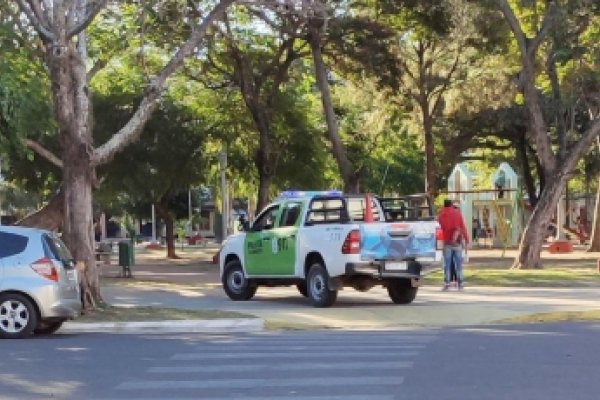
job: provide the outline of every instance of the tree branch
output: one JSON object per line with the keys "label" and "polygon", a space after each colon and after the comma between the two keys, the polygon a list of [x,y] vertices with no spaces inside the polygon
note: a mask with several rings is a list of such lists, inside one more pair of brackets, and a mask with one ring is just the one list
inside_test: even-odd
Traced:
{"label": "tree branch", "polygon": [[[436,110],[443,95],[448,88],[450,84],[452,76],[456,70],[459,63],[461,51],[457,55],[451,68],[446,75],[444,83],[437,92],[437,97],[434,101],[433,106],[431,110],[432,114],[434,114]],[[435,95],[436,90],[432,90],[431,94],[432,100]]]}
{"label": "tree branch", "polygon": [[600,118],[597,118],[593,124],[582,136],[576,143],[567,153],[564,164],[565,164],[566,172],[570,172],[574,168],[578,161],[584,153],[600,135]]}
{"label": "tree branch", "polygon": [[296,38],[291,38],[288,44],[286,44],[287,50],[286,57],[284,61],[279,66],[276,74],[272,84],[271,90],[267,98],[266,102],[269,107],[271,106],[280,86],[285,78],[286,74],[296,57],[296,55],[293,49],[293,43]]}
{"label": "tree branch", "polygon": [[29,21],[40,37],[44,42],[51,42],[54,38],[54,34],[45,26],[44,26],[43,22],[39,20],[34,11],[25,2],[25,0],[17,0],[20,9],[26,16]]}
{"label": "tree branch", "polygon": [[28,3],[31,9],[36,17],[42,24],[49,25],[50,20],[49,22],[48,14],[42,10],[41,4],[40,4],[38,0],[27,0]]}
{"label": "tree branch", "polygon": [[554,9],[553,5],[550,1],[546,8],[544,17],[541,29],[537,33],[535,37],[530,41],[527,50],[529,56],[533,56],[537,51],[543,40],[544,40],[554,24]]}
{"label": "tree branch", "polygon": [[56,156],[50,151],[37,142],[30,139],[22,139],[23,144],[27,147],[31,149],[38,154],[54,165],[61,169],[63,168],[63,164],[61,159]]}
{"label": "tree branch", "polygon": [[82,19],[77,21],[77,24],[69,29],[67,33],[67,38],[71,38],[75,36],[87,28],[99,12],[106,7],[108,0],[97,0],[90,4],[87,8],[85,15]]}
{"label": "tree branch", "polygon": [[512,9],[506,0],[495,0],[496,3],[501,10],[505,17],[510,27],[514,34],[521,53],[524,57],[527,53],[527,39]]}
{"label": "tree branch", "polygon": [[138,139],[142,131],[143,126],[149,118],[152,112],[156,107],[156,102],[164,90],[166,85],[166,81],[169,76],[183,64],[184,58],[192,54],[194,50],[204,39],[208,29],[216,19],[220,17],[230,5],[237,0],[221,0],[219,4],[211,11],[201,23],[197,29],[192,32],[189,38],[178,50],[173,57],[152,81],[145,96],[132,117],[110,140],[95,150],[92,159],[92,166],[96,167],[109,161],[128,144]]}
{"label": "tree branch", "polygon": [[98,72],[100,71],[107,65],[108,61],[107,59],[99,59],[101,60],[97,60],[87,74],[87,82],[89,83]]}

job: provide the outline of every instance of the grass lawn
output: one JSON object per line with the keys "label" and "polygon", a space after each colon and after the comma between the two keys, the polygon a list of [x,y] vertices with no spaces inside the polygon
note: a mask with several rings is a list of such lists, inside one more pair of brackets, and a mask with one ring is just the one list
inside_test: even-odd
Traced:
{"label": "grass lawn", "polygon": [[573,311],[555,312],[541,313],[521,316],[499,321],[501,323],[544,323],[572,321],[596,321],[600,320],[600,310],[591,310],[587,311]]}
{"label": "grass lawn", "polygon": [[[489,286],[539,287],[581,287],[600,286],[600,273],[594,268],[571,267],[567,266],[561,266],[559,267],[549,267],[541,269],[530,269],[524,270],[518,269],[496,268],[465,268],[463,272],[466,285]],[[443,281],[443,272],[437,271],[424,277],[424,282],[428,284],[441,285]]]}
{"label": "grass lawn", "polygon": [[253,316],[231,311],[209,310],[190,310],[141,306],[133,307],[117,307],[104,304],[100,306],[94,311],[88,314],[83,315],[75,320],[78,322],[116,322],[125,321],[182,320],[232,318],[256,318]]}

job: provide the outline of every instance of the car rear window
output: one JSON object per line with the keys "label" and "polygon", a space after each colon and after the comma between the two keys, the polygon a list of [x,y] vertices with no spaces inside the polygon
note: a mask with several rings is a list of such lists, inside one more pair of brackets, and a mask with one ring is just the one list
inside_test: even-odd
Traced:
{"label": "car rear window", "polygon": [[28,237],[17,234],[10,233],[4,232],[0,232],[0,258],[4,258],[18,254],[24,251],[27,246],[28,242]]}
{"label": "car rear window", "polygon": [[54,236],[47,235],[43,235],[43,240],[46,246],[45,246],[50,253],[48,255],[55,259],[62,261],[68,261],[72,260],[72,256],[65,244],[58,238]]}

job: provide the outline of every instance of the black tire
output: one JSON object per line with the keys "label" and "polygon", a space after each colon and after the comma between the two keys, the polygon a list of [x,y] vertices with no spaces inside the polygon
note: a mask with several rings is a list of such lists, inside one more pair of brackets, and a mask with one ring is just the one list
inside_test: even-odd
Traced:
{"label": "black tire", "polygon": [[322,308],[331,306],[336,301],[337,295],[337,290],[331,290],[329,286],[329,276],[324,266],[319,261],[310,267],[307,278],[307,282],[308,296],[314,307]]}
{"label": "black tire", "polygon": [[410,304],[416,297],[418,291],[418,287],[412,287],[410,279],[390,279],[387,283],[387,289],[390,299],[396,304]]}
{"label": "black tire", "polygon": [[31,301],[26,297],[22,295],[14,293],[10,293],[0,295],[0,338],[15,339],[30,337],[38,323],[37,311]]}
{"label": "black tire", "polygon": [[297,284],[296,286],[300,294],[304,297],[308,297],[308,290],[306,281],[304,281],[302,282]]}
{"label": "black tire", "polygon": [[64,322],[64,321],[60,320],[62,321],[46,322],[40,322],[36,328],[34,330],[34,334],[37,335],[50,335],[54,333],[60,329]]}
{"label": "black tire", "polygon": [[222,279],[223,288],[230,299],[237,301],[245,301],[251,299],[254,295],[256,293],[257,287],[250,284],[249,280],[246,278],[240,262],[237,260],[232,260],[225,265],[224,273]]}

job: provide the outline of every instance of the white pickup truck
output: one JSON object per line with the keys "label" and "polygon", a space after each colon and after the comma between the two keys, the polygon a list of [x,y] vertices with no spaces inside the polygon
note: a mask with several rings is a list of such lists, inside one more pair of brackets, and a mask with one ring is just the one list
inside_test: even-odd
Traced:
{"label": "white pickup truck", "polygon": [[364,195],[348,195],[337,191],[315,192],[288,191],[283,193],[260,213],[252,224],[244,223],[242,231],[227,238],[222,245],[219,255],[220,275],[225,292],[232,300],[250,300],[259,286],[273,286],[296,285],[301,294],[309,298],[315,307],[329,307],[336,301],[338,291],[344,287],[352,287],[360,291],[366,291],[376,285],[384,285],[394,303],[407,304],[413,301],[417,293],[419,280],[426,270],[441,265],[441,244],[436,240],[439,229],[429,197],[424,194],[385,199]]}

